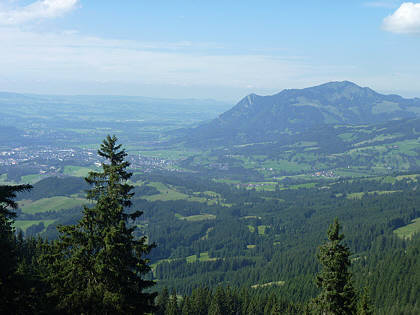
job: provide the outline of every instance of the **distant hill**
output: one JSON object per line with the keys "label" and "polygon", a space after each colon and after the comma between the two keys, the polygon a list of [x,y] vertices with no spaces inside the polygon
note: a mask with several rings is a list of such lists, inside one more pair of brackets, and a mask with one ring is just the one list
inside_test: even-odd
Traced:
{"label": "distant hill", "polygon": [[193,145],[212,144],[223,144],[244,143],[256,141],[279,140],[280,135],[301,132],[315,126],[326,124],[344,124],[349,125],[372,124],[393,120],[420,117],[420,98],[406,99],[397,95],[384,95],[366,87],[361,87],[351,82],[344,81],[342,82],[331,82],[313,87],[301,89],[286,89],[277,94],[269,96],[262,96],[251,94],[247,96],[231,109],[222,114],[217,118],[190,131],[186,138],[188,143]]}
{"label": "distant hill", "polygon": [[[180,119],[198,121],[207,120],[213,118],[221,112],[230,107],[229,103],[210,99],[184,99],[154,98],[138,96],[92,95],[51,95],[23,94],[4,92],[0,92],[0,114],[12,119],[16,117],[31,118],[45,118],[62,119],[79,121],[82,120],[87,120],[91,121],[93,115],[95,121],[133,120],[144,121],[157,120]],[[2,122],[2,117],[0,117],[0,125]]]}
{"label": "distant hill", "polygon": [[99,143],[108,133],[116,133],[120,135],[123,142],[132,145],[141,145],[159,142],[163,136],[161,132],[194,126],[204,121],[209,121],[230,108],[231,104],[209,99],[170,99],[133,96],[79,95],[41,95],[0,92],[0,131],[5,130],[0,137],[0,144],[13,146],[42,145],[66,145],[70,143],[87,144]]}

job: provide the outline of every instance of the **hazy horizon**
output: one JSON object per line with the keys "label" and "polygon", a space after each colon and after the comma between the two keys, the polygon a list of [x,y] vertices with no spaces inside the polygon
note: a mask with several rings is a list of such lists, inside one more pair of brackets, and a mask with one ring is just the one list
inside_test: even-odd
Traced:
{"label": "hazy horizon", "polygon": [[417,79],[420,68],[420,62],[416,52],[420,50],[420,3],[397,1],[354,1],[350,2],[305,1],[298,4],[274,1],[258,3],[252,1],[230,2],[214,1],[210,3],[183,1],[175,3],[169,1],[151,2],[141,1],[122,3],[76,0],[2,0],[0,4],[0,36],[3,48],[0,54],[0,90],[9,92],[66,95],[119,95],[170,98],[206,98],[234,102],[251,93],[266,95],[276,93],[284,89],[309,87],[327,82],[348,80],[386,94],[397,94],[407,97],[420,96],[420,83]]}

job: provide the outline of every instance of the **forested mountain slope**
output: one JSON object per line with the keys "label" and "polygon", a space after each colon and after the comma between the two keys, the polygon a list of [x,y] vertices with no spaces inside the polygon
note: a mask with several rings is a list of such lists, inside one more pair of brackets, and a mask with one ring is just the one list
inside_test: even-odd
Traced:
{"label": "forested mountain slope", "polygon": [[[338,217],[344,228],[345,239],[352,252],[352,269],[357,289],[367,286],[376,308],[384,310],[407,310],[406,314],[415,314],[419,275],[417,267],[418,237],[414,233],[420,230],[420,222],[414,220],[420,217],[420,201],[418,193],[420,174],[396,174],[392,176],[355,179],[336,179],[312,181],[285,179],[273,187],[259,189],[238,185],[221,184],[192,174],[163,173],[137,174],[131,179],[136,186],[132,210],[144,210],[143,217],[135,222],[139,235],[145,234],[158,245],[150,254],[153,270],[151,277],[157,281],[156,289],[175,288],[179,294],[189,294],[195,288],[203,285],[212,288],[222,285],[275,292],[287,300],[302,304],[318,293],[313,278],[319,267],[316,258],[317,246],[325,241],[325,231],[333,218]],[[48,212],[29,213],[24,207],[17,220],[17,225],[31,221],[35,224],[45,223],[36,230],[40,235],[55,238],[57,225],[74,223],[80,216],[80,208],[66,209]],[[35,185],[33,194],[26,194],[21,197],[35,199],[54,191],[64,196],[76,193],[76,179],[70,178],[44,180]],[[29,236],[35,231],[35,227],[26,232]],[[394,300],[400,301],[398,306],[394,306]]]}
{"label": "forested mountain slope", "polygon": [[284,90],[277,94],[269,96],[262,96],[251,94],[242,99],[238,104],[212,121],[194,129],[186,138],[191,144],[209,141],[215,142],[219,140],[219,144],[232,143],[243,143],[254,141],[278,140],[285,134],[300,132],[323,124],[372,124],[397,119],[417,117],[420,113],[420,98],[406,99],[396,95],[385,95],[378,93],[367,87],[362,87],[347,81],[341,82],[332,82],[309,88]]}

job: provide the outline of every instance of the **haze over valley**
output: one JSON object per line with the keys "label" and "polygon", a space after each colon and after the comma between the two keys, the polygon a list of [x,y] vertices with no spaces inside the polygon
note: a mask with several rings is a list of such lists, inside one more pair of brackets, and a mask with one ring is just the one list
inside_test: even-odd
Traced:
{"label": "haze over valley", "polygon": [[420,105],[419,64],[420,3],[396,1],[307,2],[299,3],[271,1],[211,2],[170,1],[117,3],[79,0],[0,1],[0,247],[0,314],[135,314],[176,315],[371,314],[420,314]]}

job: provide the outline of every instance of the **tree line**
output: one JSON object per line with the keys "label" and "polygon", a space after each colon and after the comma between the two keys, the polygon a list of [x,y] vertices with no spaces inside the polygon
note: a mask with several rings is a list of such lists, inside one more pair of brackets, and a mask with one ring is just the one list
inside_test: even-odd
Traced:
{"label": "tree line", "polygon": [[[75,224],[59,227],[59,238],[53,242],[40,239],[23,239],[22,235],[14,235],[13,224],[16,193],[28,190],[30,186],[1,186],[0,194],[1,212],[1,251],[7,259],[2,259],[0,287],[1,298],[0,312],[6,311],[19,314],[32,313],[136,314],[163,312],[167,314],[194,314],[197,304],[211,314],[227,313],[238,314],[270,314],[283,313],[298,314],[304,312],[316,314],[371,314],[372,310],[367,292],[356,292],[351,278],[350,265],[350,250],[344,243],[337,220],[332,224],[328,232],[328,241],[318,250],[318,258],[323,268],[317,276],[318,296],[305,302],[296,302],[281,294],[270,297],[276,289],[262,290],[239,289],[227,287],[219,287],[213,291],[209,288],[194,289],[190,294],[180,298],[163,290],[157,298],[152,288],[154,283],[151,279],[151,269],[148,257],[155,245],[144,236],[137,236],[135,225],[142,213],[128,210],[132,204],[133,186],[126,183],[132,174],[126,170],[130,163],[125,161],[126,153],[117,142],[116,137],[107,136],[98,152],[105,160],[100,171],[91,173],[85,180],[91,187],[86,196],[94,202],[84,208],[81,219]],[[218,261],[219,265],[227,262],[226,271],[235,266],[246,267],[252,270],[259,262],[250,258],[245,259]],[[237,244],[226,244],[225,250],[234,249]]]}

